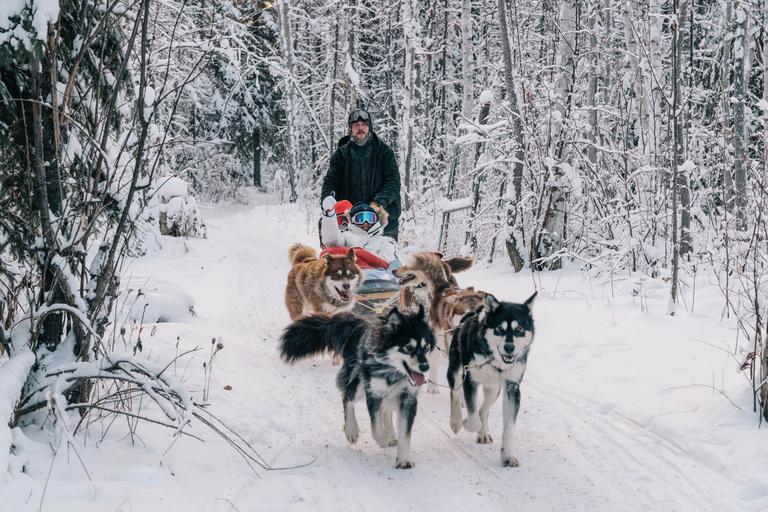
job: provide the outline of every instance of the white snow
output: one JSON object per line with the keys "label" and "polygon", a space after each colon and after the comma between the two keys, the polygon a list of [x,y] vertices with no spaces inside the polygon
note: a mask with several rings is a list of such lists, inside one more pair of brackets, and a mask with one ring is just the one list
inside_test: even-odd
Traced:
{"label": "white snow", "polygon": [[[664,316],[670,286],[662,280],[587,280],[576,267],[556,272],[515,274],[504,259],[456,275],[460,285],[490,291],[503,300],[522,301],[536,289],[540,292],[534,310],[537,331],[523,384],[516,438],[517,469],[500,467],[501,401],[490,410],[491,445],[476,445],[475,434],[450,432],[448,389],[436,395],[421,394],[412,439],[415,469],[394,470],[396,448],[380,449],[372,439],[364,403],[357,404],[362,436],[355,446],[344,439],[341,400],[334,381],[337,370],[326,357],[287,366],[277,356],[277,338],[289,320],[282,298],[289,267],[286,249],[295,242],[317,246],[316,206],[268,204],[263,196],[253,195],[251,205],[205,209],[208,239],[163,239],[163,248],[132,262],[122,280],[124,288],[151,290],[177,305],[177,313],[158,324],[159,314],[145,315],[144,325],[129,324],[124,334],[111,335],[116,346],[131,352],[140,335],[144,350],[136,354],[188,387],[197,401],[209,390],[209,412],[239,434],[268,465],[281,471],[252,470],[230,446],[197,421],[184,430],[204,441],[188,436],[172,438],[173,430],[152,424],[119,421],[90,423],[87,442],[78,433],[72,446],[53,435],[50,421],[14,430],[10,473],[0,477],[0,510],[73,512],[132,511],[405,511],[412,510],[605,511],[760,511],[768,508],[768,443],[752,408],[752,391],[743,374],[734,368],[735,320],[722,316],[723,301],[716,287],[701,278],[685,287],[675,317]],[[0,369],[1,395],[14,386],[1,375],[13,371],[7,360]],[[73,411],[67,427],[72,432],[80,417]],[[212,358],[212,347],[219,341],[225,347]],[[190,296],[195,300],[194,316],[186,309]],[[197,347],[202,349],[173,361],[174,357]]]}
{"label": "white snow", "polygon": [[485,91],[482,91],[479,98],[478,103],[483,104],[491,103],[494,99],[494,95],[492,91],[488,90],[483,90]]}
{"label": "white snow", "polygon": [[147,86],[145,90],[145,94],[144,101],[145,106],[150,107],[154,104],[156,95],[155,90],[151,86]]}
{"label": "white snow", "polygon": [[163,200],[167,201],[174,197],[186,197],[188,194],[188,186],[186,182],[180,178],[172,176],[168,176],[160,179],[157,193]]}
{"label": "white snow", "polygon": [[697,167],[695,163],[691,160],[687,160],[682,164],[678,168],[680,172],[689,172],[693,170]]}
{"label": "white snow", "polygon": [[466,209],[472,206],[473,202],[473,198],[470,196],[464,198],[451,200],[445,199],[436,203],[436,209],[445,212],[451,212]]}
{"label": "white snow", "polygon": [[356,88],[359,87],[360,78],[358,72],[355,70],[351,60],[351,56],[347,55],[347,59],[345,64],[345,68],[344,72],[349,79],[351,84]]}
{"label": "white snow", "polygon": [[[16,45],[29,48],[30,38],[35,38],[39,41],[47,41],[48,23],[55,23],[58,17],[59,9],[59,0],[1,0],[0,5],[0,43],[12,42]],[[25,8],[31,3],[32,13],[31,25],[33,32],[26,32],[22,26],[11,21],[15,17],[21,17]]]}

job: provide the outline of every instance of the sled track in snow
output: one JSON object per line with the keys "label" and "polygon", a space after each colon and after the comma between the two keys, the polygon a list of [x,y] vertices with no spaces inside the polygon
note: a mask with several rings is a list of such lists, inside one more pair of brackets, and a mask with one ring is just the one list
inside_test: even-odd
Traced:
{"label": "sled track in snow", "polygon": [[[600,413],[594,413],[602,404],[572,392],[553,391],[537,384],[533,378],[526,382],[528,393],[532,392],[551,404],[557,404],[557,409],[564,409],[561,420],[568,438],[605,478],[611,481],[628,496],[641,493],[649,507],[670,510],[726,510],[727,506],[717,500],[718,493],[712,491],[724,486],[737,484],[734,480],[702,458],[686,452],[685,448],[669,434],[662,432],[652,424],[646,425],[613,409]],[[659,496],[658,488],[666,489],[665,496]]]}

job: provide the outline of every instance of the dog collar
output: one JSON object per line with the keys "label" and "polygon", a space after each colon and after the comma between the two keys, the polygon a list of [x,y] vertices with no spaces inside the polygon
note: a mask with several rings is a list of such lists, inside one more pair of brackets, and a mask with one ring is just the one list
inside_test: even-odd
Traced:
{"label": "dog collar", "polygon": [[426,283],[424,282],[418,285],[413,288],[418,289],[426,287]]}
{"label": "dog collar", "polygon": [[463,370],[467,371],[470,369],[481,369],[485,366],[489,364],[493,361],[495,360],[495,359],[492,353],[490,357],[486,362],[485,362],[479,365],[465,365]]}

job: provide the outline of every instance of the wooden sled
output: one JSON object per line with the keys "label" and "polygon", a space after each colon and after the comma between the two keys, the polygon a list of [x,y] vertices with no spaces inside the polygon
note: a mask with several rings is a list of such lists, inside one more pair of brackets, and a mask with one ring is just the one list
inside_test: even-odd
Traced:
{"label": "wooden sled", "polygon": [[357,290],[356,303],[352,311],[356,314],[365,316],[385,314],[398,305],[400,288],[395,282],[381,279],[368,280]]}

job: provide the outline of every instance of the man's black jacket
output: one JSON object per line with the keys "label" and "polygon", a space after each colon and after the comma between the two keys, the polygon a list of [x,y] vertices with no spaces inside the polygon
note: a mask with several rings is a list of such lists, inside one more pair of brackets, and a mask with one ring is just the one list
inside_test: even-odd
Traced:
{"label": "man's black jacket", "polygon": [[370,181],[371,187],[370,191],[353,190],[352,181],[349,170],[351,145],[355,144],[348,135],[339,140],[337,149],[331,157],[329,170],[324,179],[321,194],[321,200],[335,192],[336,200],[348,200],[353,204],[360,202],[375,202],[381,206],[387,211],[389,218],[383,234],[397,239],[401,209],[400,191],[401,187],[399,170],[393,150],[373,133],[371,142],[373,146],[370,158],[373,161],[361,167],[371,169],[373,174]]}

